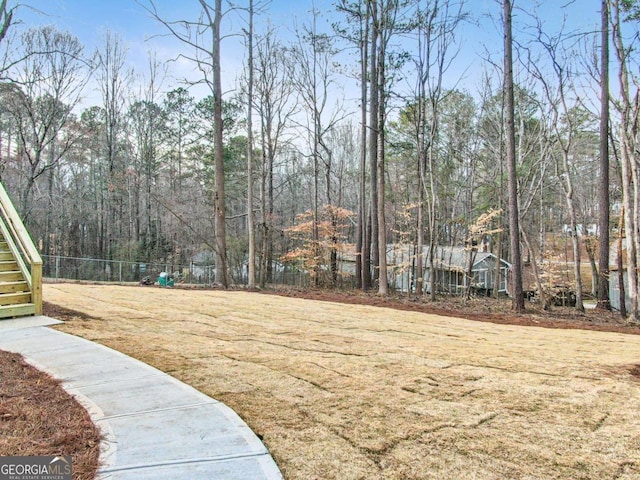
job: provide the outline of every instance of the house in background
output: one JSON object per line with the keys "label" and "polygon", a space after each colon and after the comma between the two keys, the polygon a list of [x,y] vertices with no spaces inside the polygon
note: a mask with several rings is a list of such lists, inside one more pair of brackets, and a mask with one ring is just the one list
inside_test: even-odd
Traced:
{"label": "house in background", "polygon": [[201,251],[191,257],[190,261],[189,272],[193,280],[197,283],[213,283],[215,276],[215,253],[211,251]]}
{"label": "house in background", "polygon": [[620,275],[620,271],[617,266],[610,268],[609,283],[609,292],[610,304],[613,310],[620,311],[622,302],[620,287],[620,280],[622,277],[622,282],[624,286],[624,295],[626,311],[629,312],[631,307],[628,289],[628,284],[627,269],[625,266],[622,271],[622,275]]}
{"label": "house in background", "polygon": [[[463,247],[435,247],[434,252],[434,271],[431,272],[429,257],[429,247],[424,247],[422,252],[423,258],[423,270],[422,275],[425,291],[430,292],[432,281],[438,293],[463,295],[469,284],[476,294],[489,295],[493,293],[497,258],[493,253],[467,250]],[[416,270],[416,262],[417,254],[415,245],[403,244],[387,245],[387,261],[389,288],[404,293],[415,292],[415,284],[419,274]],[[340,253],[338,268],[342,276],[355,276],[355,253],[352,249]],[[508,277],[511,264],[500,258],[500,272],[499,293],[508,294]],[[471,278],[466,274],[471,270]]]}
{"label": "house in background", "polygon": [[[627,256],[626,241],[622,241],[622,251],[619,251],[619,247],[618,242],[612,242],[609,255],[610,262],[609,283],[609,294],[610,304],[613,310],[617,311],[621,311],[622,302],[621,293],[624,293],[624,301],[627,313],[631,308],[628,283]],[[621,271],[617,263],[618,255],[622,255],[622,261],[623,265]],[[624,287],[624,292],[621,292],[621,282]]]}
{"label": "house in background", "polygon": [[[433,272],[430,265],[430,247],[423,247],[423,275],[425,291],[430,292],[433,284],[437,293],[455,294],[462,295],[470,285],[476,294],[491,295],[494,289],[497,257],[493,253],[474,251],[461,247],[436,247],[434,251]],[[418,274],[415,270],[415,261],[416,255],[412,246],[395,246],[388,249],[387,255],[390,285],[400,292],[415,292],[415,280]],[[508,294],[508,276],[511,264],[500,258],[500,270],[499,293]],[[471,276],[467,275],[470,270]]]}

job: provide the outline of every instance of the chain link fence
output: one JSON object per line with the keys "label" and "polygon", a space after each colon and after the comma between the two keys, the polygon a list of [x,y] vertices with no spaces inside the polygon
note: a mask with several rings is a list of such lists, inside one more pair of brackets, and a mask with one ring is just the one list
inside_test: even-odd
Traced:
{"label": "chain link fence", "polygon": [[[98,282],[150,284],[167,282],[169,286],[182,284],[189,285],[210,286],[214,285],[216,269],[214,265],[206,265],[194,263],[186,264],[138,262],[43,255],[43,276],[48,279],[59,281],[66,280],[76,280]],[[311,286],[312,281],[308,272],[294,272],[283,269],[272,271],[272,279],[269,283],[270,286],[287,286],[299,288],[307,288]],[[231,271],[231,282],[235,285],[247,285],[246,265]],[[340,279],[339,288],[353,288],[353,281],[345,279]]]}
{"label": "chain link fence", "polygon": [[151,263],[55,256],[43,255],[43,276],[48,279],[63,280],[77,280],[103,282],[128,283],[146,283],[150,284],[158,282],[163,271],[175,284],[180,283],[200,285],[213,285],[215,278],[215,265],[200,265],[192,263],[187,265],[168,263]]}

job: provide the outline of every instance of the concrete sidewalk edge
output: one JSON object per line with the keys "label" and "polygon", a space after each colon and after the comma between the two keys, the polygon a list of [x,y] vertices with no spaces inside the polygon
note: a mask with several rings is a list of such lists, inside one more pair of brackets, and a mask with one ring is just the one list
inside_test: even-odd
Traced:
{"label": "concrete sidewalk edge", "polygon": [[0,321],[0,349],[19,352],[30,364],[60,380],[63,388],[85,408],[103,436],[100,448],[98,480],[171,479],[178,473],[193,479],[255,479],[276,480],[284,478],[263,443],[232,409],[190,386],[151,366],[103,345],[47,327],[63,322],[43,316]]}

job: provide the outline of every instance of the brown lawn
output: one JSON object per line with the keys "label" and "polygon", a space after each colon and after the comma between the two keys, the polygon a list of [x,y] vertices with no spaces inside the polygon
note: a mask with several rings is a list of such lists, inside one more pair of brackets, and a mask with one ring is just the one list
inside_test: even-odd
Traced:
{"label": "brown lawn", "polygon": [[44,287],[44,300],[82,313],[58,328],[110,346],[165,371],[235,409],[264,441],[287,479],[625,479],[640,478],[640,383],[634,375],[640,362],[640,336],[620,333],[496,324],[364,305],[349,305],[253,293],[47,283]]}

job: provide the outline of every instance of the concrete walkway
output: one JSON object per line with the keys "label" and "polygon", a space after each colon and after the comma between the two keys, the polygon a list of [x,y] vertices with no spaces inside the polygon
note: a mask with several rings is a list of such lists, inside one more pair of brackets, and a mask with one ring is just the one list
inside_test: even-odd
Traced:
{"label": "concrete walkway", "polygon": [[235,412],[223,404],[152,367],[107,347],[46,327],[61,322],[43,316],[0,321],[0,349],[20,353],[34,366],[62,380],[62,386],[82,403],[105,436],[101,453],[101,467],[97,478],[106,480],[161,479],[245,480],[282,479],[281,473],[264,445]]}

